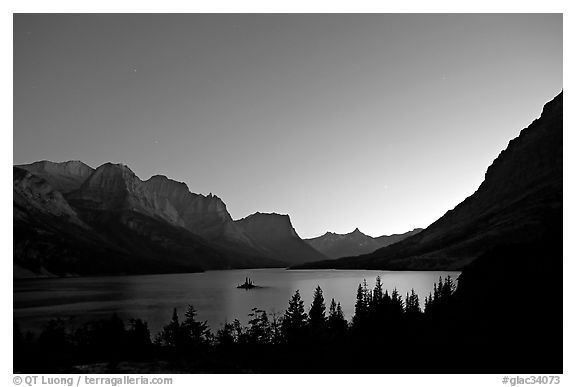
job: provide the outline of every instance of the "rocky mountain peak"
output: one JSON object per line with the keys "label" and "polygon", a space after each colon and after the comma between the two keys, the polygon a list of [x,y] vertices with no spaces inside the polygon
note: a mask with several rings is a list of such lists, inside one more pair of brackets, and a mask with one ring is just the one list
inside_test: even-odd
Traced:
{"label": "rocky mountain peak", "polygon": [[199,196],[190,192],[186,183],[176,181],[168,178],[162,175],[154,175],[143,183],[151,190],[160,195],[165,196],[178,203],[174,203],[175,205],[179,205],[188,198]]}
{"label": "rocky mountain peak", "polygon": [[85,180],[93,173],[94,169],[82,162],[75,160],[63,162],[55,162],[45,160],[17,166],[45,180],[55,189],[63,193],[69,192],[78,189]]}
{"label": "rocky mountain peak", "polygon": [[355,230],[346,234],[340,234],[328,232],[321,236],[304,240],[311,246],[328,257],[333,258],[338,258],[346,256],[356,256],[373,252],[379,248],[395,243],[419,232],[422,229],[416,229],[407,233],[387,236],[385,235],[380,237],[374,238],[361,232],[357,227]]}
{"label": "rocky mountain peak", "polygon": [[78,218],[76,213],[68,204],[60,192],[56,190],[44,179],[22,168],[17,167],[13,167],[13,185],[14,217],[19,218],[27,211],[37,214],[46,214],[54,216],[66,216],[70,221],[79,225],[84,225]]}
{"label": "rocky mountain peak", "polygon": [[297,234],[292,225],[289,215],[283,214],[257,212],[235,222],[240,223],[243,227],[254,231],[258,230],[262,232],[266,232],[270,237],[289,236],[294,236],[298,237]]}
{"label": "rocky mountain peak", "polygon": [[232,222],[232,218],[228,212],[225,203],[217,196],[211,193],[206,196],[190,192],[186,183],[173,180],[162,175],[155,175],[143,183],[153,194],[171,204],[178,213],[185,227],[192,231],[209,238],[214,237],[222,237],[222,232],[226,233],[226,230],[222,230],[223,225]]}
{"label": "rocky mountain peak", "polygon": [[326,257],[304,242],[298,235],[293,227],[289,216],[284,214],[257,212],[233,223],[258,246],[267,254],[270,254],[278,259],[288,263],[303,262],[307,262],[324,259]]}
{"label": "rocky mountain peak", "polygon": [[97,168],[84,183],[81,188],[84,190],[96,189],[100,191],[110,192],[114,191],[116,192],[120,191],[133,190],[139,188],[142,182],[141,181],[130,168],[123,164],[105,163]]}
{"label": "rocky mountain peak", "polygon": [[44,171],[54,173],[62,173],[66,171],[73,174],[86,176],[92,173],[94,169],[82,162],[78,160],[73,160],[62,162],[54,162],[46,160],[42,160],[30,164],[20,165],[18,167],[28,170],[31,172],[35,171],[37,172]]}
{"label": "rocky mountain peak", "polygon": [[135,176],[135,173],[126,165],[122,163],[115,163],[107,162],[98,167],[95,172],[101,173],[118,174],[122,174],[128,176]]}

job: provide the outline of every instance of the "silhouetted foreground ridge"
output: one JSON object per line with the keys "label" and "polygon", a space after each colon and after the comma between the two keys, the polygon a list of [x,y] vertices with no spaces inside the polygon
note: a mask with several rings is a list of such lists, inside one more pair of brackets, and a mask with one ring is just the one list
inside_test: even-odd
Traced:
{"label": "silhouetted foreground ridge", "polygon": [[546,104],[540,117],[522,131],[518,137],[510,141],[507,148],[502,152],[488,169],[483,182],[477,191],[424,230],[399,242],[366,255],[304,264],[295,268],[379,269],[384,270],[460,270],[483,254],[495,248],[515,243],[529,243],[533,240],[541,238],[552,218],[561,223],[562,205],[562,161],[563,97],[561,93]]}

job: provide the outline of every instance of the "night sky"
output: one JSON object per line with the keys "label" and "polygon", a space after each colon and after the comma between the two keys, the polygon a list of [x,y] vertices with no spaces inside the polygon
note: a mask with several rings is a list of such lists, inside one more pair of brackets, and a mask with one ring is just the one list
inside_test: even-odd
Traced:
{"label": "night sky", "polygon": [[28,15],[14,16],[14,164],[46,159],[51,161],[82,160],[94,168],[108,161],[127,164],[142,180],[158,173],[187,183],[192,192],[216,194],[224,200],[233,218],[238,219],[256,211],[288,213],[300,237],[313,237],[329,231],[344,233],[357,228],[372,236],[409,231],[416,227],[426,227],[477,189],[488,166],[515,136],[541,114],[542,106],[562,90],[562,18],[561,14],[489,15],[397,15],[393,14],[283,15],[252,14],[188,15]]}

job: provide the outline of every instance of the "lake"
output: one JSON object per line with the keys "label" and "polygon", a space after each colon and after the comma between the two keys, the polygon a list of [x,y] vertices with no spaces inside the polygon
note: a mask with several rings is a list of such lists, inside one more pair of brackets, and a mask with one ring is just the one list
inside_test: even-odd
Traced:
{"label": "lake", "polygon": [[[14,317],[22,330],[38,331],[51,318],[72,318],[71,323],[77,325],[90,320],[107,318],[114,312],[124,319],[141,318],[147,321],[153,334],[170,320],[173,309],[177,307],[181,320],[188,304],[192,304],[196,309],[200,320],[207,320],[213,332],[225,322],[237,318],[246,324],[251,308],[256,307],[271,312],[282,313],[294,292],[299,289],[307,310],[310,306],[314,289],[319,285],[323,290],[327,308],[332,298],[341,303],[346,318],[350,320],[353,315],[357,286],[365,279],[372,289],[377,275],[381,276],[383,287],[391,292],[396,287],[403,297],[413,288],[419,296],[422,308],[424,299],[440,276],[444,278],[449,275],[455,280],[461,272],[425,271],[402,272],[363,270],[296,270],[274,269],[252,269],[244,270],[209,271],[201,273],[154,275],[15,280],[13,297]],[[261,288],[246,290],[235,288],[248,277]]]}

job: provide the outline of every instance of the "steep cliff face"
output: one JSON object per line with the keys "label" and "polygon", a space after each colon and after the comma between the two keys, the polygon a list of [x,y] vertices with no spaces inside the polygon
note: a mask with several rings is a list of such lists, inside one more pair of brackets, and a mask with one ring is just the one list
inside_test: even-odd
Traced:
{"label": "steep cliff face", "polygon": [[[211,194],[207,196],[191,193],[186,184],[158,175],[143,182],[125,165],[107,163],[98,168],[77,191],[72,192],[68,197],[73,206],[79,209],[84,216],[99,224],[101,228],[128,228],[134,233],[164,247],[179,248],[183,245],[192,248],[195,242],[210,246],[220,253],[218,260],[215,254],[208,254],[212,260],[196,259],[203,268],[215,269],[220,268],[243,268],[263,265],[270,267],[284,265],[271,259],[253,245],[252,241],[237,228],[221,199]],[[116,243],[124,244],[132,242],[126,239],[121,239]],[[162,222],[153,222],[148,219],[154,219]],[[177,241],[172,239],[175,234]],[[118,215],[111,216],[112,212]],[[171,231],[170,226],[176,229]]]}
{"label": "steep cliff face", "polygon": [[290,217],[287,215],[272,213],[262,213],[258,212],[235,222],[252,237],[256,237],[260,238],[267,237],[274,239],[284,239],[293,238],[298,236],[291,223]]}
{"label": "steep cliff face", "polygon": [[320,260],[325,259],[325,256],[310,246],[299,237],[292,225],[288,215],[273,214],[260,213],[258,212],[243,219],[234,222],[254,243],[257,246],[266,254],[274,258],[290,264],[295,264]]}
{"label": "steep cliff face", "polygon": [[56,190],[62,193],[67,193],[79,188],[86,179],[91,175],[94,169],[80,161],[69,161],[57,163],[48,161],[39,161],[31,164],[21,165],[17,166],[45,180]]}
{"label": "steep cliff face", "polygon": [[400,241],[421,231],[421,229],[417,229],[403,234],[397,234],[388,236],[386,235],[380,237],[374,238],[363,233],[357,228],[354,231],[346,234],[340,234],[329,232],[319,237],[308,239],[304,239],[308,244],[326,256],[334,259],[342,257],[355,256],[371,253],[380,248]]}
{"label": "steep cliff face", "polygon": [[110,243],[81,219],[76,210],[72,208],[61,193],[53,188],[48,181],[21,168],[13,167],[13,245],[14,277],[28,277],[79,274],[93,274],[121,272],[127,269],[129,258],[125,251]]}
{"label": "steep cliff face", "polygon": [[189,230],[198,234],[209,238],[215,236],[219,236],[225,232],[225,225],[232,222],[232,218],[228,212],[226,206],[222,200],[216,196],[211,194],[207,196],[191,193],[186,184],[172,180],[160,175],[157,175],[144,182],[147,189],[157,198],[163,202],[169,203],[175,210],[178,214],[181,224]]}
{"label": "steep cliff face", "polygon": [[319,263],[313,267],[353,268],[372,268],[402,270],[435,270],[439,269],[458,270],[463,268],[487,251],[506,245],[530,243],[543,238],[548,230],[562,224],[562,159],[563,99],[561,94],[545,105],[541,116],[519,134],[497,158],[486,172],[485,179],[476,192],[420,233],[402,241],[363,256]]}
{"label": "steep cliff face", "polygon": [[206,196],[190,192],[186,184],[172,180],[164,176],[156,175],[145,181],[140,180],[126,165],[107,163],[97,168],[91,176],[84,182],[80,188],[67,196],[73,205],[85,209],[113,211],[126,210],[138,212],[145,215],[164,220],[176,226],[183,227],[196,234],[208,239],[230,240],[247,242],[247,238],[243,237],[236,229],[232,219],[223,201],[218,197],[211,194]]}
{"label": "steep cliff face", "polygon": [[[206,196],[190,193],[186,185],[163,177],[157,177],[143,182],[125,165],[107,163],[94,170],[78,188],[64,195],[53,187],[46,179],[20,168],[14,167],[14,248],[15,276],[46,275],[78,275],[154,273],[199,271],[205,269],[217,269],[285,266],[285,264],[270,258],[238,229],[228,213],[222,200],[212,195]],[[52,170],[43,168],[38,174],[46,174],[60,185],[60,169],[56,169],[56,176],[50,176]]]}
{"label": "steep cliff face", "polygon": [[166,199],[157,195],[126,166],[121,164],[106,163],[95,170],[79,189],[71,193],[67,197],[74,206],[92,210],[113,211],[130,210],[163,220],[175,225],[184,226],[184,223],[174,206]]}
{"label": "steep cliff face", "polygon": [[78,216],[76,212],[68,203],[60,192],[56,190],[45,180],[19,167],[13,167],[13,191],[14,213],[14,219],[19,219],[25,216],[26,213],[38,213],[50,216],[66,218],[70,221],[79,225],[84,225]]}

